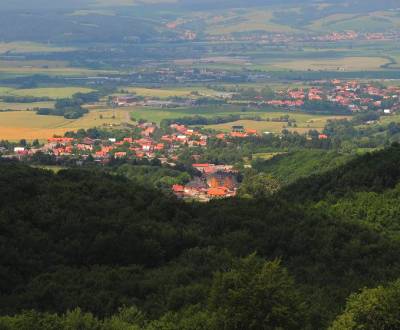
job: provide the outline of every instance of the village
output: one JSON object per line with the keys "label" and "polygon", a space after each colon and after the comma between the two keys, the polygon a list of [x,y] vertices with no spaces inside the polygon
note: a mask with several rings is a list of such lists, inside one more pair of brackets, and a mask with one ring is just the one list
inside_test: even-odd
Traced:
{"label": "village", "polygon": [[[267,97],[261,94],[253,97],[247,97],[241,94],[241,92],[229,91],[213,93],[212,97],[220,100],[227,104],[232,104],[263,107],[268,106],[283,108],[290,110],[298,110],[313,111],[307,107],[313,107],[318,102],[325,102],[340,106],[342,111],[346,111],[353,113],[368,111],[377,111],[387,115],[400,110],[400,87],[396,86],[384,86],[379,84],[369,83],[363,83],[357,80],[345,81],[335,79],[330,81],[314,81],[310,85],[303,88],[291,88],[283,90],[273,90],[274,95]],[[164,100],[160,100],[149,98],[143,98],[137,95],[128,95],[115,96],[112,101],[112,104],[117,107],[141,106],[148,107],[170,108],[194,106],[199,106],[194,97],[184,98],[177,100],[170,99]]]}
{"label": "village", "polygon": [[[244,139],[262,136],[270,132],[261,132],[232,122],[230,132],[205,129],[200,126],[185,124],[177,120],[163,127],[153,122],[140,121],[130,126],[128,130],[116,133],[112,130],[106,130],[102,136],[92,136],[86,133],[72,132],[50,138],[45,142],[27,146],[20,144],[7,148],[0,146],[0,154],[2,158],[28,159],[37,155],[46,155],[61,163],[66,160],[72,160],[78,165],[88,161],[104,166],[111,162],[137,160],[157,161],[162,166],[175,167],[183,151],[190,150],[191,160],[190,165],[196,174],[186,184],[173,184],[170,189],[178,198],[204,201],[235,196],[239,187],[238,172],[232,164],[222,164],[202,163],[197,151],[208,147],[210,140],[228,142],[234,139]],[[283,108],[289,112],[310,110],[307,106],[316,107],[321,103],[326,109],[326,102],[334,105],[333,112],[340,107],[349,113],[372,112],[389,117],[400,110],[400,88],[356,81],[331,80],[314,82],[312,86],[303,88],[292,88],[274,91],[274,96],[268,99],[261,96],[256,97],[247,104],[262,109],[266,106],[270,107]],[[116,107],[134,106],[138,103],[149,102],[154,105],[157,100],[142,99],[135,95],[115,96],[112,101]],[[229,102],[235,103],[235,93],[221,92],[223,96],[230,95]],[[316,139],[327,140],[329,136],[320,132]],[[278,120],[286,120],[289,124],[289,115]],[[162,102],[171,102],[163,100],[156,104],[163,108]],[[186,104],[192,100],[182,100]],[[165,105],[171,107],[172,102]]]}
{"label": "village", "polygon": [[319,102],[326,102],[338,105],[353,113],[372,111],[376,111],[388,115],[400,110],[400,87],[396,86],[386,86],[369,83],[362,83],[359,81],[342,81],[337,79],[329,81],[322,81],[309,88],[298,88],[281,91],[277,91],[274,98],[269,100],[261,100],[262,103],[277,107],[285,108],[289,110],[304,109],[307,105],[312,106]]}
{"label": "village", "polygon": [[[104,139],[92,138],[88,136],[76,137],[65,136],[49,138],[45,144],[36,147],[16,146],[11,150],[1,147],[0,152],[1,158],[22,160],[37,155],[48,155],[59,161],[75,159],[78,165],[89,160],[100,165],[106,165],[113,161],[144,160],[157,160],[162,166],[175,167],[178,160],[180,151],[184,148],[206,148],[209,139],[245,138],[257,135],[255,130],[246,130],[242,128],[233,127],[231,134],[206,134],[196,129],[192,129],[184,125],[176,124],[171,124],[168,130],[170,134],[164,134],[163,130],[154,123],[145,122],[136,125],[132,129],[135,133],[119,139],[112,137]],[[233,166],[221,164],[217,165],[207,163],[199,164],[194,162],[200,158],[194,154],[192,166],[196,173],[191,181],[184,185],[175,185],[171,187],[172,191],[178,198],[187,199],[193,199],[201,201],[207,201],[211,199],[231,197],[235,196],[239,185],[237,179],[238,171],[234,170]]]}
{"label": "village", "polygon": [[308,33],[301,34],[278,32],[250,32],[239,35],[230,34],[212,35],[207,36],[205,40],[212,41],[228,41],[232,42],[245,41],[251,41],[274,45],[288,44],[295,43],[314,42],[318,43],[325,42],[356,41],[385,41],[398,40],[400,37],[400,31],[378,32],[358,32],[351,30],[340,31],[323,34]]}

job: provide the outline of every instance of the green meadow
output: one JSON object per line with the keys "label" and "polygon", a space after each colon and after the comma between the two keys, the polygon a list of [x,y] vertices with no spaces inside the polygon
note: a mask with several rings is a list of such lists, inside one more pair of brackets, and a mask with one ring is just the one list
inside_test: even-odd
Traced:
{"label": "green meadow", "polygon": [[89,88],[83,87],[55,87],[43,88],[21,89],[17,89],[6,87],[0,87],[0,98],[3,96],[7,96],[30,97],[47,97],[53,99],[70,98],[73,94],[80,93],[88,93],[94,90]]}

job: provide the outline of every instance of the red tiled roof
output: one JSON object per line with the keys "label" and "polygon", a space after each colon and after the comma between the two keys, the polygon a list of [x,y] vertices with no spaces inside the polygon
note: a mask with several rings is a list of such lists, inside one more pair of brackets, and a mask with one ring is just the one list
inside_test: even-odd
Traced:
{"label": "red tiled roof", "polygon": [[172,190],[177,193],[178,193],[184,192],[184,186],[175,184],[175,185],[172,186]]}
{"label": "red tiled roof", "polygon": [[222,188],[212,188],[208,189],[207,194],[210,196],[219,197],[223,197],[227,195],[227,190],[221,187]]}

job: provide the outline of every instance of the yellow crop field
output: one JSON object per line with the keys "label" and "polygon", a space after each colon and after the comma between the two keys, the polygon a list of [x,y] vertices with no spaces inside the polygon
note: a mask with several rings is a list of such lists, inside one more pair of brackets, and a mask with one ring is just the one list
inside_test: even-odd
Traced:
{"label": "yellow crop field", "polygon": [[29,140],[38,139],[42,140],[57,135],[62,135],[67,131],[104,126],[117,126],[130,121],[129,111],[122,109],[113,110],[111,109],[99,109],[91,110],[88,114],[81,118],[74,120],[69,120],[59,116],[39,116],[33,111],[0,112],[0,139],[15,141],[23,138]]}

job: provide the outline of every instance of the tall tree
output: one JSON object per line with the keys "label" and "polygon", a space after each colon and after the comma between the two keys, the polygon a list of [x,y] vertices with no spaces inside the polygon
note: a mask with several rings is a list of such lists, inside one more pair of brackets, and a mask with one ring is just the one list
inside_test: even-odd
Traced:
{"label": "tall tree", "polygon": [[333,323],[329,330],[354,330],[358,329],[367,330],[389,330],[400,329],[400,279],[385,287],[381,286],[371,289],[365,289],[358,294],[354,294],[350,296],[347,302],[345,310]]}
{"label": "tall tree", "polygon": [[218,320],[218,329],[244,329],[249,330],[272,329],[301,329],[305,323],[305,314],[300,295],[297,291],[293,280],[285,269],[281,266],[279,261],[266,262],[259,259],[254,254],[241,260],[228,273],[216,273],[210,295],[210,308],[216,313]]}

